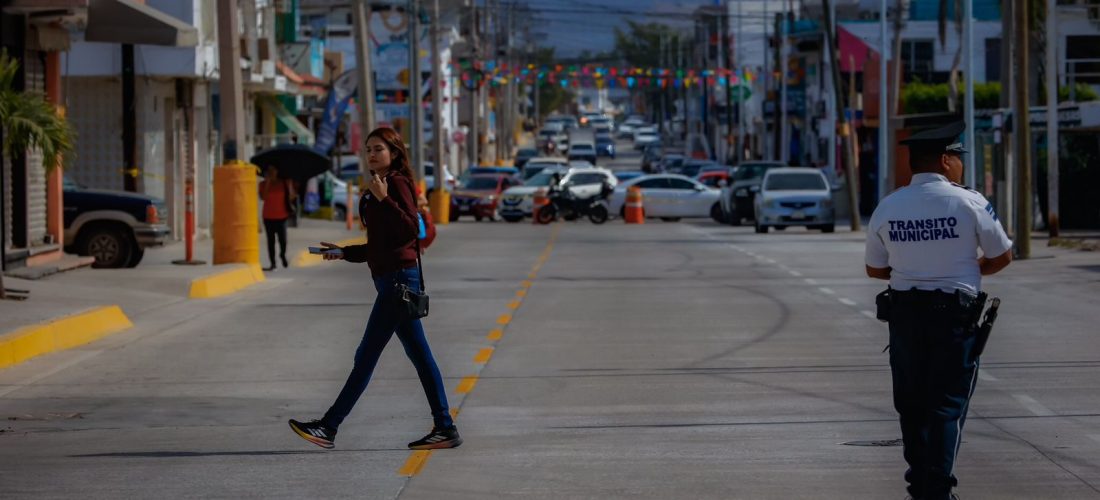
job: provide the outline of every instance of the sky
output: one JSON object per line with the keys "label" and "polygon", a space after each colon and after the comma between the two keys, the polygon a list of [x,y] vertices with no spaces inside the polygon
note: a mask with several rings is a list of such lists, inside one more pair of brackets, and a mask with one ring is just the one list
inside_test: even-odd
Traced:
{"label": "sky", "polygon": [[[526,0],[537,13],[537,21],[531,25],[532,31],[547,33],[548,37],[539,44],[556,47],[559,56],[576,56],[586,49],[596,53],[614,48],[614,27],[626,27],[626,20],[664,23],[681,29],[687,34],[691,32],[691,15],[699,6],[715,4],[715,0]],[[780,10],[785,2],[781,0],[741,0],[742,58],[749,67],[763,65],[765,17],[765,9],[770,17]],[[735,15],[739,0],[727,0]],[[737,17],[731,17],[731,31],[737,32]]]}

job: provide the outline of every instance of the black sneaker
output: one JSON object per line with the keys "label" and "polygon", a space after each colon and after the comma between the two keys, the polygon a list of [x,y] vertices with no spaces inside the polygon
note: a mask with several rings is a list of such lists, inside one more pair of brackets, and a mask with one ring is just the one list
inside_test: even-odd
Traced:
{"label": "black sneaker", "polygon": [[435,428],[427,435],[421,439],[408,444],[408,448],[415,450],[421,450],[440,449],[455,448],[461,445],[463,441],[459,435],[456,427],[452,427],[443,429]]}
{"label": "black sneaker", "polygon": [[337,431],[329,427],[318,420],[303,423],[290,418],[289,424],[293,431],[306,440],[323,448],[328,449],[334,448],[334,441]]}

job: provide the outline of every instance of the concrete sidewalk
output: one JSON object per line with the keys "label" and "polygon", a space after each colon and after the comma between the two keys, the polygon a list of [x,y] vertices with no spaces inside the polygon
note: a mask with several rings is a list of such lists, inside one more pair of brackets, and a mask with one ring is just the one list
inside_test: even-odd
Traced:
{"label": "concrete sidewalk", "polygon": [[[2,344],[14,334],[24,335],[29,329],[65,318],[78,318],[83,314],[105,307],[118,306],[127,318],[136,321],[148,312],[172,306],[191,299],[193,284],[198,280],[214,280],[213,287],[230,284],[229,291],[241,289],[250,284],[265,279],[250,280],[248,276],[226,276],[234,272],[253,276],[255,270],[243,265],[211,266],[213,241],[208,239],[195,243],[194,259],[205,261],[205,265],[176,265],[171,262],[185,258],[185,248],[182,242],[148,249],[142,263],[134,269],[100,269],[84,268],[49,276],[39,280],[27,280],[5,277],[5,285],[10,288],[30,290],[30,297],[24,301],[0,301],[0,351],[4,350]],[[337,242],[361,236],[358,231],[347,231],[342,224],[327,221],[301,220],[298,228],[289,228],[287,257],[292,266],[306,261],[302,256],[308,246],[323,240]],[[259,233],[261,265],[267,265],[266,234]],[[99,321],[91,316],[83,324],[95,329]],[[279,277],[277,270],[260,276]],[[70,325],[68,331],[79,329]],[[6,365],[0,359],[0,368]]]}

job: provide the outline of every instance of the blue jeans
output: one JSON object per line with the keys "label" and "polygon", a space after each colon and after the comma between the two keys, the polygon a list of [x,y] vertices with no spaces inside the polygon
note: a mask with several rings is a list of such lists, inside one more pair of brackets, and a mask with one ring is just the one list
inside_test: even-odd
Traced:
{"label": "blue jeans", "polygon": [[365,330],[364,336],[356,352],[352,371],[335,402],[323,417],[322,423],[336,430],[352,409],[368,385],[374,369],[383,350],[395,331],[417,372],[430,406],[435,426],[440,429],[453,426],[441,374],[431,352],[420,320],[409,318],[392,303],[398,283],[403,284],[418,290],[420,285],[417,268],[411,268],[375,278],[374,283],[378,294]]}

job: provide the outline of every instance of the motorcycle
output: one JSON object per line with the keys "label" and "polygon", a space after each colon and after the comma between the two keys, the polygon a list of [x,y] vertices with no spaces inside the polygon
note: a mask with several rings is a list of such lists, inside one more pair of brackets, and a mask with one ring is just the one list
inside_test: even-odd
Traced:
{"label": "motorcycle", "polygon": [[541,224],[548,224],[554,222],[559,215],[567,220],[574,220],[581,217],[588,217],[593,224],[602,224],[609,219],[609,210],[607,201],[613,190],[610,184],[604,183],[599,194],[586,198],[580,198],[575,195],[566,187],[553,187],[548,194],[549,204],[540,208],[536,216],[536,221]]}

